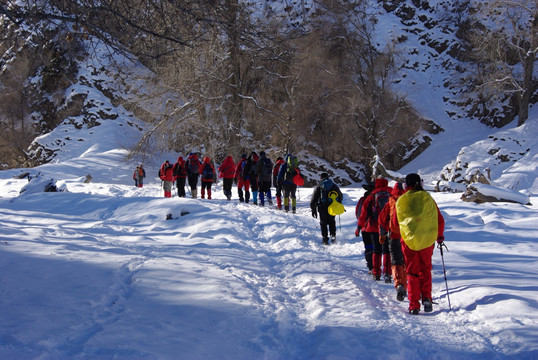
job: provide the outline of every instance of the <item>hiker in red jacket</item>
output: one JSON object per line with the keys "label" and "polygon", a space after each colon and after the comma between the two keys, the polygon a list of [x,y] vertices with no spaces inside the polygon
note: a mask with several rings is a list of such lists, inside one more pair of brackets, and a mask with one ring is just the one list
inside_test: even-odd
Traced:
{"label": "hiker in red jacket", "polygon": [[405,258],[408,286],[409,314],[416,315],[420,312],[420,299],[425,312],[432,312],[432,298],[431,294],[432,282],[431,270],[433,265],[431,260],[435,243],[442,245],[444,240],[444,219],[431,195],[423,189],[422,180],[418,174],[413,173],[406,176],[405,182],[406,192],[400,196],[396,203],[396,218],[390,220],[398,225],[402,239],[402,250]]}
{"label": "hiker in red jacket", "polygon": [[174,165],[173,168],[173,173],[176,179],[176,185],[177,189],[178,197],[184,197],[186,196],[185,189],[187,174],[186,168],[185,167],[186,165],[185,161],[182,156],[178,156],[177,161]]}
{"label": "hiker in red jacket", "polygon": [[187,180],[189,185],[191,189],[191,198],[197,198],[197,187],[198,179],[200,175],[199,170],[200,172],[200,166],[201,164],[196,153],[190,153],[187,159],[185,166],[187,174]]}
{"label": "hiker in red jacket", "polygon": [[[373,267],[372,263],[373,251],[373,244],[372,240],[373,236],[367,233],[365,236],[366,231],[362,230],[362,236],[364,248],[364,255],[367,267],[369,271],[368,274],[372,276],[372,271]],[[355,233],[357,237],[361,235],[361,228],[358,223],[365,200],[370,195],[374,188],[373,184],[367,184],[362,186],[365,191],[362,197],[358,201],[356,206],[355,213],[357,221],[357,227]]]}
{"label": "hiker in red jacket", "polygon": [[[385,276],[385,282],[391,283],[391,268],[388,244],[380,244],[379,237],[378,216],[384,206],[389,199],[392,188],[388,187],[388,180],[381,178],[375,179],[375,188],[370,195],[366,198],[362,207],[358,223],[359,227],[363,230],[363,236],[369,236],[374,246],[372,260],[372,274],[375,280],[379,281],[381,277],[381,267],[383,259],[383,273]],[[386,198],[385,203],[381,202]]]}
{"label": "hiker in red jacket", "polygon": [[378,219],[380,238],[380,242],[384,239],[388,242],[392,271],[392,276],[394,280],[394,286],[397,291],[397,300],[402,302],[407,294],[407,275],[405,269],[405,262],[400,241],[401,237],[399,227],[390,220],[396,217],[396,200],[404,193],[403,184],[401,183],[397,183],[392,190],[389,200],[379,215]]}
{"label": "hiker in red jacket", "polygon": [[235,172],[235,164],[232,156],[227,156],[222,163],[218,168],[219,174],[219,178],[223,178],[223,192],[227,199],[227,200],[231,200],[232,194],[232,189]]}
{"label": "hiker in red jacket", "polygon": [[144,169],[142,164],[141,163],[138,167],[138,187],[143,187],[144,177],[145,179],[146,175],[145,169]]}
{"label": "hiker in red jacket", "polygon": [[172,197],[172,193],[171,192],[173,183],[175,180],[175,178],[173,174],[173,166],[167,159],[161,166],[159,173],[160,177],[160,179],[164,181],[163,182],[164,197],[170,198]]}
{"label": "hiker in red jacket", "polygon": [[211,200],[211,187],[214,180],[215,173],[215,169],[211,163],[211,159],[207,156],[205,156],[202,163],[199,168],[199,173],[201,176],[201,198],[204,199],[205,197],[205,191],[207,188],[207,198]]}
{"label": "hiker in red jacket", "polygon": [[284,159],[281,157],[277,157],[276,162],[273,169],[273,184],[275,188],[277,205],[277,209],[281,210],[282,208],[282,185],[278,180],[278,174],[281,166],[284,162]]}
{"label": "hiker in red jacket", "polygon": [[[250,183],[248,177],[243,177],[243,169],[247,163],[247,155],[242,153],[241,159],[238,161],[235,172],[234,177],[237,183],[239,201],[248,203],[250,198],[250,193],[249,191],[250,187]],[[244,188],[244,193],[243,191]]]}

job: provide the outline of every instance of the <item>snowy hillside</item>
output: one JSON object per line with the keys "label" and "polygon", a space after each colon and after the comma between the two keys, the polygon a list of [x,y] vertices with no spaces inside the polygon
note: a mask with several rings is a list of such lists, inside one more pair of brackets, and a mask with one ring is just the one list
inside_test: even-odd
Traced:
{"label": "snowy hillside", "polygon": [[[2,321],[0,325],[0,357],[7,359],[422,359],[534,359],[538,357],[538,276],[536,272],[538,261],[538,192],[535,185],[528,188],[533,206],[503,203],[478,204],[461,202],[459,194],[433,193],[446,220],[446,242],[450,251],[444,255],[448,281],[448,295],[445,286],[440,254],[436,249],[433,259],[434,312],[413,317],[407,313],[407,301],[397,302],[393,285],[376,282],[367,274],[361,239],[354,236],[355,224],[354,207],[363,190],[358,184],[343,188],[347,212],[339,219],[338,244],[327,247],[320,245],[319,223],[310,216],[308,204],[312,189],[300,189],[297,215],[237,203],[235,189],[232,203],[225,200],[219,183],[214,189],[215,200],[163,198],[155,166],[147,166],[148,180],[143,188],[134,188],[131,177],[135,164],[122,161],[126,150],[114,149],[111,135],[120,129],[118,144],[124,145],[140,136],[136,127],[120,126],[121,119],[95,127],[82,144],[87,144],[87,150],[74,149],[72,157],[65,147],[60,160],[30,171],[59,181],[69,192],[49,193],[28,191],[18,195],[27,180],[12,178],[23,170],[0,171],[0,257]],[[412,165],[427,177],[435,154],[425,155],[426,162]],[[522,166],[516,170],[536,178],[536,167]],[[91,174],[94,182],[83,184],[84,175]],[[66,127],[56,131],[71,136]],[[164,220],[169,212],[173,220]]]}

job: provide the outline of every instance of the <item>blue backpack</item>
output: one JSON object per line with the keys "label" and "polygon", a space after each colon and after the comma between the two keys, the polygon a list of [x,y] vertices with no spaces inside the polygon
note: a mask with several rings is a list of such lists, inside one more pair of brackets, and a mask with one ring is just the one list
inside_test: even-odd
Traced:
{"label": "blue backpack", "polygon": [[211,168],[210,164],[205,164],[204,169],[202,173],[202,178],[207,180],[211,179],[212,181],[214,175],[212,167]]}
{"label": "blue backpack", "polygon": [[326,179],[321,182],[320,187],[321,191],[320,202],[321,204],[328,205],[332,203],[332,199],[330,197],[329,199],[329,194],[334,185],[333,181],[330,179]]}

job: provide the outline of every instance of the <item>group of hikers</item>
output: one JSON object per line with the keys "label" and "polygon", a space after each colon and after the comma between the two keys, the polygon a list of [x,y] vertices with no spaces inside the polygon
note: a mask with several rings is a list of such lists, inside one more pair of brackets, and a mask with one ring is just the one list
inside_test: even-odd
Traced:
{"label": "group of hikers", "polygon": [[[418,315],[422,304],[425,313],[433,310],[432,295],[432,256],[436,241],[439,247],[444,246],[444,219],[431,195],[424,190],[422,180],[418,174],[410,173],[404,180],[390,187],[387,179],[377,178],[373,185],[362,185],[366,192],[358,201],[355,211],[357,221],[356,236],[362,236],[364,247],[364,255],[368,271],[376,282],[383,278],[386,284],[394,282],[397,301],[403,301],[407,295],[409,302],[409,314]],[[296,213],[296,187],[305,184],[299,168],[297,157],[291,154],[277,158],[274,165],[263,150],[258,154],[254,151],[249,155],[243,154],[237,163],[228,155],[217,169],[219,178],[223,178],[223,191],[228,201],[232,199],[232,187],[236,184],[239,201],[264,206],[266,202],[272,206],[271,185],[276,189],[276,208]],[[185,197],[185,184],[189,185],[191,197],[197,198],[197,180],[201,177],[201,198],[211,199],[211,186],[218,176],[210,158],[206,156],[200,161],[196,153],[191,153],[185,161],[181,155],[173,165],[167,160],[162,164],[158,174],[163,183],[164,197],[172,197],[172,188],[175,181],[178,197]],[[319,183],[314,189],[310,203],[312,216],[319,219],[323,244],[336,243],[336,227],[335,216],[343,212],[343,196],[337,184],[325,172],[320,175]],[[143,186],[144,170],[141,164],[133,176],[136,186]],[[342,211],[335,211],[334,204],[341,205]]]}
{"label": "group of hikers", "polygon": [[[160,168],[157,176],[161,179],[165,197],[172,197],[172,188],[175,183],[178,197],[186,197],[185,187],[187,184],[192,198],[197,198],[198,194],[197,190],[199,178],[201,183],[200,198],[212,199],[212,184],[219,178],[223,178],[223,192],[228,201],[232,199],[232,190],[234,183],[237,187],[237,193],[240,202],[263,206],[266,204],[273,205],[271,190],[273,184],[276,191],[276,208],[296,213],[296,195],[297,187],[305,183],[299,169],[297,156],[288,153],[285,158],[277,157],[274,164],[263,150],[259,154],[253,150],[250,155],[242,154],[236,165],[232,156],[227,156],[216,170],[209,156],[204,156],[201,162],[197,153],[190,153],[185,160],[181,155],[173,165],[167,159]],[[136,186],[142,186],[144,176],[141,172],[142,164],[136,168],[133,177]]]}
{"label": "group of hikers", "polygon": [[409,313],[415,315],[419,314],[421,301],[425,313],[433,310],[432,295],[432,258],[435,242],[440,247],[444,245],[444,219],[431,195],[423,187],[423,182],[417,173],[407,175],[404,182],[398,182],[391,189],[386,179],[378,178],[373,186],[364,185],[365,193],[359,200],[356,207],[357,227],[355,235],[362,236],[365,251],[364,255],[369,272],[376,281],[380,281],[382,275],[386,283],[394,282],[397,301],[403,301],[407,295],[409,302]]}

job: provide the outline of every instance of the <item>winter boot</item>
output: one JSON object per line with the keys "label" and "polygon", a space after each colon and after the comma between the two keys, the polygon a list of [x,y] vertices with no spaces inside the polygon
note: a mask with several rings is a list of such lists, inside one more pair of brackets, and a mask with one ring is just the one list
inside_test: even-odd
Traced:
{"label": "winter boot", "polygon": [[212,199],[211,193],[211,189],[210,187],[207,191],[207,195],[208,197],[206,198],[211,199]]}
{"label": "winter boot", "polygon": [[284,199],[284,210],[287,212],[289,212],[289,199],[290,198],[286,197]]}
{"label": "winter boot", "polygon": [[195,199],[196,197],[197,199],[197,189],[195,188],[196,189],[191,189],[191,197]]}
{"label": "winter boot", "polygon": [[403,285],[398,285],[397,290],[397,300],[399,301],[403,301],[407,295],[407,293]]}
{"label": "winter boot", "polygon": [[296,199],[294,198],[291,199],[292,207],[292,213],[295,214],[296,212]]}
{"label": "winter boot", "polygon": [[390,273],[385,273],[384,276],[384,282],[387,283],[391,283],[392,281],[392,279]]}
{"label": "winter boot", "polygon": [[249,203],[250,199],[250,192],[246,190],[245,193],[245,203]]}
{"label": "winter boot", "polygon": [[419,313],[419,309],[409,309],[409,313],[413,315],[418,315]]}
{"label": "winter boot", "polygon": [[281,210],[282,208],[282,198],[279,196],[276,197],[277,203],[277,209]]}
{"label": "winter boot", "polygon": [[336,236],[335,235],[331,235],[331,241],[333,244],[336,243]]}
{"label": "winter boot", "polygon": [[431,299],[427,298],[426,297],[423,301],[424,312],[429,313],[427,312],[432,312],[433,308]]}
{"label": "winter boot", "polygon": [[205,188],[202,187],[201,190],[201,199],[205,199]]}
{"label": "winter boot", "polygon": [[323,245],[329,245],[328,237],[323,237],[322,239]]}

